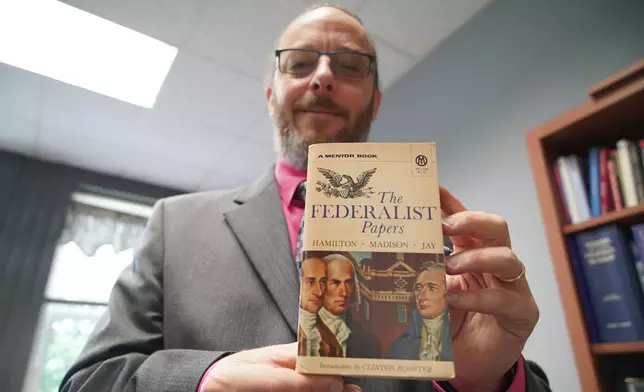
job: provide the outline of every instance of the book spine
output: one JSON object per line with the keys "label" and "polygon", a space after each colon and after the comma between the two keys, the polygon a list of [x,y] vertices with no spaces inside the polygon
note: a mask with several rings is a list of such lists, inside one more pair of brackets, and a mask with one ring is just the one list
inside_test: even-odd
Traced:
{"label": "book spine", "polygon": [[625,207],[632,207],[638,205],[638,200],[634,175],[633,170],[633,164],[631,161],[631,155],[629,151],[628,140],[622,139],[617,142],[617,158],[619,163],[620,179],[621,180],[624,198],[624,203]]}
{"label": "book spine", "polygon": [[584,180],[585,176],[582,167],[580,156],[573,155],[569,157],[569,163],[568,167],[570,168],[571,172],[572,185],[575,203],[577,207],[580,221],[584,221],[590,219],[590,208],[589,204],[586,184]]}
{"label": "book spine", "polygon": [[631,232],[632,230],[634,249],[633,248],[634,257],[634,262],[639,279],[640,284],[643,296],[644,294],[644,224],[640,224],[631,226]]}
{"label": "book spine", "polygon": [[572,223],[572,221],[568,205],[568,201],[563,186],[561,175],[560,163],[558,162],[553,165],[553,170],[557,187],[560,203],[562,207],[566,223]]}
{"label": "book spine", "polygon": [[608,176],[608,149],[604,147],[599,150],[599,164],[600,188],[601,214],[606,213],[612,210],[613,206]]}
{"label": "book spine", "polygon": [[599,147],[591,147],[588,154],[589,186],[590,206],[591,216],[595,217],[601,215],[600,185],[599,164]]}
{"label": "book spine", "polygon": [[628,146],[633,175],[634,179],[634,183],[637,196],[638,203],[644,203],[644,180],[642,171],[642,165],[640,161],[639,153],[639,149],[637,145],[633,142],[629,140]]}
{"label": "book spine", "polygon": [[637,279],[631,253],[628,248],[624,236],[616,225],[609,225],[594,230],[590,230],[576,235],[575,240],[584,264],[584,272],[594,310],[603,342],[631,341],[644,339],[644,306],[641,293]]}
{"label": "book spine", "polygon": [[614,210],[618,211],[623,209],[622,196],[618,176],[617,164],[615,157],[616,150],[609,150],[608,168],[608,172]]}
{"label": "book spine", "polygon": [[568,157],[561,157],[558,159],[559,171],[561,176],[565,197],[564,203],[568,203],[567,204],[571,219],[571,223],[577,223],[581,221],[581,219],[577,205],[574,195],[572,181],[572,177],[571,173],[572,171]]}
{"label": "book spine", "polygon": [[644,169],[644,139],[640,139],[638,143],[640,148],[640,155],[642,166],[643,171]]}

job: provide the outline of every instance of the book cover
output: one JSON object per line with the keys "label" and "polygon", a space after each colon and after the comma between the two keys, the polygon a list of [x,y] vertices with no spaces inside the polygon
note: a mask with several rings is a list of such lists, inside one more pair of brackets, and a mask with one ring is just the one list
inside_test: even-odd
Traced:
{"label": "book cover", "polygon": [[595,315],[598,324],[602,342],[635,341],[644,339],[644,302],[636,272],[632,254],[625,235],[615,223],[579,233],[575,237],[575,242],[583,262],[584,273]]}
{"label": "book cover", "polygon": [[601,339],[593,304],[591,298],[587,281],[584,272],[583,260],[579,254],[575,241],[572,237],[567,237],[566,239],[577,290],[576,290],[583,314],[589,339],[592,343],[600,343]]}
{"label": "book cover", "polygon": [[445,252],[442,226],[435,143],[334,143],[311,145],[309,151],[303,233],[298,345],[297,372],[312,374],[326,374],[346,376],[446,380],[453,378],[455,373],[452,355],[449,316],[446,300]]}

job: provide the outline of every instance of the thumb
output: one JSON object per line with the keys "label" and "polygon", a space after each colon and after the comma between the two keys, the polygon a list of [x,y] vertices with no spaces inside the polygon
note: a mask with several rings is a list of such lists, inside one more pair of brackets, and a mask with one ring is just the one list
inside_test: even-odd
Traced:
{"label": "thumb", "polygon": [[362,389],[358,386],[354,384],[346,384],[348,385],[344,385],[342,392],[362,392]]}

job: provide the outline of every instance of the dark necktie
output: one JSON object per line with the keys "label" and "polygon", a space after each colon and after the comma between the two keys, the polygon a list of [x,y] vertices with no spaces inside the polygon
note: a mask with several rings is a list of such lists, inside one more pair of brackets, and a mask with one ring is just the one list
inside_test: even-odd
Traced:
{"label": "dark necktie", "polygon": [[[295,260],[297,268],[298,278],[298,283],[301,278],[301,266],[303,259],[302,249],[303,245],[303,237],[304,217],[305,215],[303,214],[300,224],[296,244],[295,256]],[[305,203],[306,189],[306,182],[302,181],[297,187],[295,193],[295,198]]]}

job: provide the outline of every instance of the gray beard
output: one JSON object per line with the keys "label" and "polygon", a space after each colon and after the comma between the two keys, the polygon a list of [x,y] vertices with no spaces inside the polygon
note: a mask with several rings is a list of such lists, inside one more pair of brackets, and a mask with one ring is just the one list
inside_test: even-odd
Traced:
{"label": "gray beard", "polygon": [[280,158],[296,169],[306,171],[308,164],[308,149],[311,144],[318,143],[364,142],[368,140],[371,122],[373,117],[373,99],[360,115],[354,125],[343,128],[335,135],[331,137],[319,138],[312,142],[304,141],[287,114],[282,110],[275,110],[276,115],[275,122],[277,127],[274,138],[275,148]]}
{"label": "gray beard", "polygon": [[276,130],[274,139],[275,147],[279,157],[296,169],[301,170],[306,170],[308,163],[308,144],[300,136],[294,128]]}

